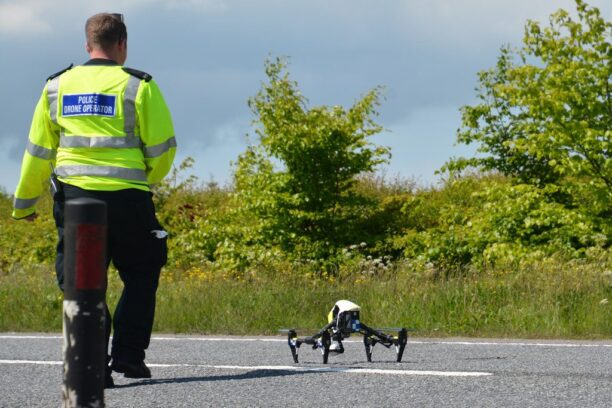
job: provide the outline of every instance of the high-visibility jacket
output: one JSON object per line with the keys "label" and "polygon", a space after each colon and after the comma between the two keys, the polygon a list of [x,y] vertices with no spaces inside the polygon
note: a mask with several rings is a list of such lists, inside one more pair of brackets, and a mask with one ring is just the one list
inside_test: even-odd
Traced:
{"label": "high-visibility jacket", "polygon": [[148,74],[120,66],[111,60],[95,59],[84,64],[59,73],[49,78],[36,107],[22,164],[20,180],[15,193],[13,218],[23,218],[35,213],[35,205],[44,190],[53,169],[61,182],[89,190],[112,191],[132,188],[149,191],[151,185],[158,183],[165,177],[171,168],[176,150],[176,143],[170,112],[157,85]]}

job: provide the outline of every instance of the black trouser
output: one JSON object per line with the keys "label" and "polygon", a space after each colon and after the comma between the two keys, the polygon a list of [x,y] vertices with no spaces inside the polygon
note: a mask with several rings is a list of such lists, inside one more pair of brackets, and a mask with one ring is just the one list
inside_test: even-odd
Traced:
{"label": "black trouser", "polygon": [[150,231],[163,230],[156,218],[151,193],[135,189],[112,191],[91,191],[68,185],[63,183],[63,194],[56,198],[53,211],[59,238],[57,247],[56,272],[59,286],[63,291],[64,229],[64,201],[80,197],[88,197],[102,200],[107,204],[108,218],[107,266],[112,262],[119,272],[124,288],[112,319],[107,306],[106,311],[106,338],[107,350],[112,325],[114,331],[111,354],[114,359],[136,363],[144,360],[146,350],[149,346],[155,311],[156,295],[161,267],[167,262],[167,243],[165,238],[158,238]]}

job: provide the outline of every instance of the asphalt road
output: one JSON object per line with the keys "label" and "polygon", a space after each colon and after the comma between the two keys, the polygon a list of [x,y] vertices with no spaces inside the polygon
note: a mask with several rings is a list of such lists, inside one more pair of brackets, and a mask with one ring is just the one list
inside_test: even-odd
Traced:
{"label": "asphalt road", "polygon": [[[281,406],[310,407],[558,407],[612,407],[612,342],[463,339],[410,339],[402,363],[395,363],[395,352],[378,345],[374,348],[373,363],[367,363],[360,337],[345,343],[345,354],[330,356],[330,363],[323,366],[320,353],[304,344],[300,350],[300,364],[294,365],[284,337],[248,337],[173,336],[155,335],[146,360],[154,373],[151,380],[131,380],[114,373],[116,388],[105,391],[106,407],[277,407]],[[61,405],[62,359],[62,338],[58,335],[0,333],[0,407],[57,407]]]}

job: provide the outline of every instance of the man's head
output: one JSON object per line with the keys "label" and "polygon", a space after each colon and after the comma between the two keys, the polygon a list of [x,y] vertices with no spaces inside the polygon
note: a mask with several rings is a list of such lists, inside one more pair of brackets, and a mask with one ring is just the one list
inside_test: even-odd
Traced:
{"label": "man's head", "polygon": [[100,13],[91,17],[87,20],[85,28],[87,41],[86,45],[86,49],[92,58],[109,58],[120,64],[124,63],[127,57],[127,30],[121,14]]}

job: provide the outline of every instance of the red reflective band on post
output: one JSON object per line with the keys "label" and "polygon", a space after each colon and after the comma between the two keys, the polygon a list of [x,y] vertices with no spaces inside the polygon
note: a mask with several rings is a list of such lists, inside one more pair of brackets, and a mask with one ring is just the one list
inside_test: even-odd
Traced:
{"label": "red reflective band on post", "polygon": [[103,289],[105,284],[106,255],[105,250],[107,232],[105,225],[97,224],[81,224],[76,226],[76,272],[75,287],[77,290],[98,289]]}

